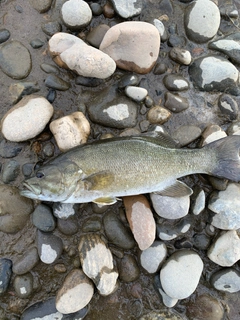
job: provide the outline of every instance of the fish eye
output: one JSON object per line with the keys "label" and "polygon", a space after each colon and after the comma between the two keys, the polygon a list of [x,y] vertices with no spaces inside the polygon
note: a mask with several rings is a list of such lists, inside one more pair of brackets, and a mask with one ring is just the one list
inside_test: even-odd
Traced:
{"label": "fish eye", "polygon": [[39,171],[39,172],[36,173],[36,177],[40,179],[44,177],[44,173]]}

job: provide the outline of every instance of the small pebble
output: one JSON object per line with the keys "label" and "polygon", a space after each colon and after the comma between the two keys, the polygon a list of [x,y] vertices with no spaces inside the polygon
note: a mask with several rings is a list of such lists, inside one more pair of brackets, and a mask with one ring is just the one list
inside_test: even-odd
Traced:
{"label": "small pebble", "polygon": [[171,113],[166,109],[162,107],[157,105],[158,106],[154,106],[148,111],[147,116],[148,121],[152,124],[159,124],[159,125],[163,124],[169,120],[171,116]]}
{"label": "small pebble", "polygon": [[63,248],[63,244],[61,238],[49,233],[45,233],[41,231],[38,230],[37,235],[37,243],[38,253],[40,258],[42,262],[47,264],[51,264],[54,262],[61,256]]}
{"label": "small pebble", "polygon": [[31,273],[27,273],[23,275],[19,275],[14,278],[13,285],[16,293],[19,298],[24,299],[28,298],[32,293],[33,291],[33,277]]}
{"label": "small pebble", "polygon": [[34,225],[35,226],[40,230],[45,232],[49,232],[54,230],[56,225],[55,219],[54,219],[51,208],[44,204],[39,204],[35,209],[32,215],[32,221]]}
{"label": "small pebble", "polygon": [[123,258],[123,259],[120,260],[119,267],[119,277],[121,280],[122,281],[127,283],[130,282],[134,281],[138,279],[140,275],[140,271],[136,260],[133,255],[125,254]]}
{"label": "small pebble", "polygon": [[48,21],[50,22],[43,23],[41,26],[42,30],[45,34],[49,36],[53,36],[53,35],[62,31],[62,27],[60,23],[57,21]]}
{"label": "small pebble", "polygon": [[35,49],[41,48],[44,44],[45,43],[41,40],[39,39],[35,39],[31,41],[30,44],[34,50]]}
{"label": "small pebble", "polygon": [[140,255],[140,262],[142,267],[149,273],[155,273],[159,271],[160,267],[166,258],[167,254],[167,248],[164,242],[158,241],[154,241],[152,245],[148,248],[147,249],[142,251]]}
{"label": "small pebble", "polygon": [[9,30],[5,29],[0,29],[0,43],[2,43],[6,41],[10,38],[10,34],[11,35]]}
{"label": "small pebble", "polygon": [[230,95],[226,94],[222,94],[219,98],[218,102],[218,106],[223,115],[225,115],[228,119],[232,120],[236,120],[238,115],[239,110],[238,105],[235,99],[233,99]]}
{"label": "small pebble", "polygon": [[66,219],[58,219],[57,222],[57,226],[59,231],[66,235],[73,235],[77,233],[79,229],[79,225],[76,216],[71,216]]}
{"label": "small pebble", "polygon": [[9,259],[5,258],[1,258],[0,261],[0,296],[2,296],[7,290],[11,279],[12,273],[12,261]]}
{"label": "small pebble", "polygon": [[65,91],[69,89],[70,87],[70,83],[55,75],[55,74],[52,74],[48,75],[45,81],[45,84],[46,86],[56,90]]}
{"label": "small pebble", "polygon": [[234,293],[240,291],[240,272],[232,268],[227,268],[214,272],[214,273],[211,277],[210,281],[213,286],[215,289],[223,292]]}
{"label": "small pebble", "polygon": [[189,51],[181,48],[175,47],[174,48],[173,47],[169,53],[170,58],[174,61],[180,64],[187,65],[189,65],[191,63],[192,59],[191,55]]}
{"label": "small pebble", "polygon": [[67,27],[74,30],[74,29],[78,29],[83,27],[87,25],[91,22],[92,16],[92,12],[89,6],[85,1],[81,0],[69,0],[65,2],[64,3],[61,9],[61,16],[64,23]]}
{"label": "small pebble", "polygon": [[118,83],[118,87],[119,89],[123,89],[128,86],[137,86],[139,84],[140,80],[138,76],[134,74],[127,74],[122,76]]}
{"label": "small pebble", "polygon": [[170,92],[166,92],[165,97],[165,102],[164,106],[168,109],[173,112],[178,113],[188,108],[189,107],[189,103],[187,99],[176,94],[174,94]]}
{"label": "small pebble", "polygon": [[169,74],[165,76],[163,80],[164,84],[168,90],[173,91],[183,91],[188,89],[189,88],[189,84],[187,80],[183,77],[179,75],[171,74]]}
{"label": "small pebble", "polygon": [[148,93],[148,91],[144,88],[137,87],[133,86],[129,86],[125,87],[125,94],[130,98],[137,102],[142,102],[146,97]]}
{"label": "small pebble", "polygon": [[6,184],[7,184],[15,180],[18,176],[20,172],[20,164],[15,160],[9,160],[9,161],[4,163],[2,169],[2,181]]}

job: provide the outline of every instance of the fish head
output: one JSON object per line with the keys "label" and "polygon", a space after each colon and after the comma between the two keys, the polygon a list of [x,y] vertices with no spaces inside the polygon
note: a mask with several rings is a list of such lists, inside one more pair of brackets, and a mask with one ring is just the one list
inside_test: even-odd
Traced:
{"label": "fish head", "polygon": [[54,163],[45,165],[36,171],[34,176],[24,181],[22,190],[20,192],[21,195],[30,198],[44,201],[61,202],[65,201],[74,191],[76,187],[77,183],[79,179],[79,172],[81,175],[82,172],[76,164],[72,162],[65,162],[61,163]]}

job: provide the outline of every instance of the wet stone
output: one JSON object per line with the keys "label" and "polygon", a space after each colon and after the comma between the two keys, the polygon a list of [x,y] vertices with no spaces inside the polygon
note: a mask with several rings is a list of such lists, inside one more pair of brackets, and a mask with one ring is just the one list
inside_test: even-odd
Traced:
{"label": "wet stone", "polygon": [[148,91],[144,88],[132,86],[128,86],[126,87],[125,88],[125,93],[128,97],[137,102],[142,102],[146,97],[148,93]]}
{"label": "wet stone", "polygon": [[31,273],[26,273],[28,274],[20,275],[19,275],[14,278],[13,285],[17,296],[22,299],[26,299],[27,298],[32,294],[33,290],[33,277]]}
{"label": "wet stone", "polygon": [[82,270],[77,269],[73,269],[67,276],[64,281],[60,289],[58,290],[56,298],[56,308],[60,313],[67,314],[73,313],[78,311],[84,308],[90,301],[92,297],[94,292],[94,288],[92,283],[83,272]]}
{"label": "wet stone", "polygon": [[135,242],[133,237],[129,229],[127,229],[124,225],[118,218],[116,213],[114,212],[109,211],[104,215],[103,220],[104,230],[109,242],[119,247],[127,250],[132,248],[135,246]]}
{"label": "wet stone", "polygon": [[30,2],[33,8],[37,10],[40,13],[44,13],[46,12],[51,8],[52,0],[40,0],[42,1],[35,0],[31,0]]}
{"label": "wet stone", "polygon": [[153,73],[156,75],[160,75],[165,73],[167,70],[167,65],[163,63],[156,63],[156,65],[155,65]]}
{"label": "wet stone", "polygon": [[[6,43],[1,46],[0,53],[0,66],[3,72],[13,79],[22,79],[26,78],[29,74],[31,70],[32,66],[31,58],[30,54],[28,50],[23,44],[18,41],[14,40]],[[15,58],[18,57],[17,59]]]}
{"label": "wet stone", "polygon": [[115,10],[122,18],[127,19],[129,18],[140,14],[142,10],[142,0],[111,0]]}
{"label": "wet stone", "polygon": [[89,6],[85,1],[81,0],[69,0],[64,3],[61,9],[61,16],[64,23],[68,28],[73,29],[78,29],[83,27],[87,25],[91,22],[92,16],[92,12]]}
{"label": "wet stone", "polygon": [[54,262],[61,256],[63,248],[63,244],[61,238],[49,233],[45,233],[38,230],[37,235],[37,243],[38,253],[40,258],[43,263],[50,264]]}
{"label": "wet stone", "polygon": [[197,286],[202,273],[203,267],[203,263],[201,259],[195,251],[183,249],[185,250],[178,251],[172,254],[164,264],[160,272],[160,279],[164,292],[171,297],[177,299],[184,299],[190,296],[195,290]]}
{"label": "wet stone", "polygon": [[57,74],[55,75],[59,74],[59,69],[54,65],[46,63],[42,63],[40,66],[43,71],[47,73],[48,73]]}
{"label": "wet stone", "polygon": [[166,109],[160,106],[154,106],[148,111],[147,116],[148,121],[152,124],[159,124],[159,125],[163,124],[169,120],[171,116],[171,113]]}
{"label": "wet stone", "polygon": [[39,87],[38,82],[27,81],[15,83],[10,85],[9,90],[11,100],[13,104],[17,103],[23,96],[32,94],[37,92],[41,89]]}
{"label": "wet stone", "polygon": [[158,241],[154,241],[152,245],[148,248],[147,249],[142,251],[140,255],[140,262],[142,267],[149,273],[156,273],[160,268],[167,255],[167,248],[164,242]]}
{"label": "wet stone", "polygon": [[72,235],[78,232],[79,228],[78,222],[76,216],[70,216],[69,218],[65,219],[58,219],[57,222],[57,226],[59,231],[66,235]]}
{"label": "wet stone", "polygon": [[48,142],[45,144],[44,145],[42,149],[43,152],[46,157],[50,157],[54,156],[54,144],[50,142]]}
{"label": "wet stone", "polygon": [[171,220],[160,224],[157,224],[157,232],[160,239],[166,241],[172,240],[185,233],[189,230],[192,224],[192,217],[188,215],[187,216],[183,218],[178,222],[175,224],[173,224]]}
{"label": "wet stone", "polygon": [[211,55],[196,59],[190,66],[189,69],[189,75],[195,86],[199,88],[200,90],[209,92],[214,91],[223,92],[231,94],[236,96],[240,95],[240,90],[238,84],[239,74],[237,68],[226,59],[219,56]]}
{"label": "wet stone", "polygon": [[53,74],[49,74],[51,75],[48,75],[45,81],[45,84],[46,86],[57,90],[64,91],[68,90],[70,87],[70,83],[57,76]]}
{"label": "wet stone", "polygon": [[218,106],[224,116],[225,115],[228,119],[232,120],[236,120],[237,119],[239,110],[238,105],[235,99],[233,99],[230,95],[226,94],[224,94],[220,96],[218,102]]}
{"label": "wet stone", "polygon": [[219,10],[217,6],[213,1],[207,0],[199,0],[190,4],[186,9],[184,17],[185,28],[187,36],[190,40],[198,43],[202,43],[206,42],[215,36],[217,32],[220,25],[220,14]]}
{"label": "wet stone", "polygon": [[18,176],[20,172],[20,164],[15,160],[10,160],[7,162],[5,162],[2,168],[2,181],[6,184],[7,184],[15,180]]}
{"label": "wet stone", "polygon": [[91,2],[90,7],[92,11],[92,13],[94,16],[98,16],[102,14],[103,10],[100,4],[96,3],[92,3]]}
{"label": "wet stone", "polygon": [[22,275],[30,271],[36,266],[39,261],[39,257],[38,255],[37,248],[35,247],[31,247],[33,248],[30,248],[25,252],[13,263],[13,267],[12,269],[15,274]]}
{"label": "wet stone", "polygon": [[97,48],[99,48],[100,44],[101,44],[102,40],[106,33],[110,28],[108,25],[104,24],[100,24],[91,30],[88,34],[86,38],[87,42],[91,44],[93,46]]}
{"label": "wet stone", "polygon": [[229,0],[227,1],[221,1],[219,4],[219,8],[221,16],[225,18],[226,19],[232,18],[234,19],[238,18],[239,13],[236,5],[233,0]]}
{"label": "wet stone", "polygon": [[53,212],[54,216],[60,219],[66,219],[75,214],[77,209],[78,205],[73,203],[67,203],[55,202],[53,205]]}
{"label": "wet stone", "polygon": [[176,94],[174,94],[170,92],[166,92],[165,97],[165,102],[164,106],[171,111],[177,113],[187,109],[189,107],[189,103],[187,99]]}
{"label": "wet stone", "polygon": [[123,89],[128,86],[137,86],[139,84],[140,80],[138,76],[134,74],[127,74],[122,76],[118,83],[118,87],[119,89]]}
{"label": "wet stone", "polygon": [[174,61],[180,64],[187,65],[189,65],[190,64],[192,59],[191,55],[189,51],[182,48],[176,47],[177,46],[173,47],[169,53],[169,57]]}
{"label": "wet stone", "polygon": [[55,99],[57,94],[56,95],[56,90],[51,88],[50,88],[46,97],[46,99],[47,99],[49,103],[53,103]]}
{"label": "wet stone", "polygon": [[6,29],[0,29],[0,43],[2,43],[6,41],[10,38],[10,31]]}
{"label": "wet stone", "polygon": [[43,23],[41,26],[42,29],[45,34],[49,36],[53,36],[56,33],[61,32],[62,28],[61,24],[57,21],[48,21],[50,22]]}
{"label": "wet stone", "polygon": [[8,288],[10,281],[12,273],[12,262],[10,259],[2,258],[0,260],[0,296],[4,294]]}
{"label": "wet stone", "polygon": [[[100,217],[90,217],[90,218],[84,221],[82,227],[81,225],[82,232],[86,233],[91,232],[96,232],[100,230],[101,230],[102,226],[101,219]],[[108,232],[106,229],[105,231],[106,235]]]}
{"label": "wet stone", "polygon": [[103,14],[105,18],[109,18],[110,19],[114,17],[115,13],[114,7],[113,7],[112,3],[108,2],[106,2],[106,3],[103,7]]}
{"label": "wet stone", "polygon": [[219,291],[232,293],[240,291],[240,272],[232,268],[226,268],[228,269],[223,269],[216,272],[212,275],[210,281],[214,288]]}
{"label": "wet stone", "polygon": [[187,125],[185,126],[180,126],[171,136],[179,145],[181,147],[185,146],[189,144],[201,136],[202,130],[197,126],[191,125]]}
{"label": "wet stone", "polygon": [[15,157],[22,151],[23,145],[22,145],[19,143],[11,142],[4,139],[0,142],[0,156],[3,158],[11,158]]}
{"label": "wet stone", "polygon": [[33,163],[26,163],[22,165],[22,172],[25,177],[30,177],[32,174],[33,173],[35,164]]}
{"label": "wet stone", "polygon": [[207,144],[222,138],[226,137],[228,135],[222,129],[220,126],[216,125],[210,125],[203,131],[202,136],[203,137],[202,146],[203,146]]}
{"label": "wet stone", "polygon": [[193,190],[193,194],[191,197],[191,210],[194,215],[198,215],[204,210],[206,201],[206,198],[204,190],[197,186]]}
{"label": "wet stone", "polygon": [[42,204],[39,204],[35,209],[32,215],[32,221],[34,225],[35,226],[40,230],[45,232],[49,232],[54,230],[56,225],[55,219],[54,219],[51,208],[46,205]]}
{"label": "wet stone", "polygon": [[158,19],[154,19],[153,22],[154,26],[158,29],[161,39],[162,42],[166,41],[168,37],[168,35],[164,25],[163,22]]}
{"label": "wet stone", "polygon": [[140,275],[140,271],[136,260],[133,256],[129,254],[125,254],[123,258],[124,259],[121,259],[118,265],[119,269],[119,277],[121,280],[122,281],[127,283],[130,282],[134,281],[138,279]]}
{"label": "wet stone", "polygon": [[189,84],[187,80],[183,77],[179,75],[178,75],[169,74],[165,76],[163,80],[164,84],[168,90],[173,91],[181,91],[186,90],[189,88]]}
{"label": "wet stone", "polygon": [[99,86],[102,82],[102,80],[97,78],[89,77],[77,76],[75,79],[75,83],[78,85],[80,85],[88,87],[95,87]]}
{"label": "wet stone", "polygon": [[193,238],[193,243],[194,247],[200,250],[206,250],[208,249],[211,242],[211,238],[208,236],[204,234],[195,234]]}
{"label": "wet stone", "polygon": [[31,45],[33,49],[37,49],[42,47],[44,44],[44,42],[39,39],[34,39],[30,42],[30,46]]}

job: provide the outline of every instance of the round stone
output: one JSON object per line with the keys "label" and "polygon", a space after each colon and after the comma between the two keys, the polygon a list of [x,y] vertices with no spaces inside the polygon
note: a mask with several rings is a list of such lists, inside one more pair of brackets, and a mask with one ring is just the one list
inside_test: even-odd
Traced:
{"label": "round stone", "polygon": [[52,214],[52,210],[48,206],[43,204],[39,204],[35,209],[32,215],[32,219],[33,223],[38,229],[42,231],[49,232],[54,230],[56,225],[54,218]]}
{"label": "round stone", "polygon": [[19,257],[13,264],[13,272],[16,274],[21,275],[26,273],[32,270],[33,267],[39,262],[39,258],[38,254],[37,249],[36,247],[31,247],[33,248],[30,248]]}
{"label": "round stone", "polygon": [[218,271],[213,274],[210,281],[215,289],[223,292],[227,292],[232,293],[240,291],[240,272],[232,268],[226,268],[228,269],[223,269]]}
{"label": "round stone", "polygon": [[33,288],[33,277],[31,273],[26,273],[28,274],[20,275],[19,275],[15,277],[13,282],[14,288],[18,297],[23,299],[27,298],[32,294]]}
{"label": "round stone", "polygon": [[128,97],[137,102],[142,102],[146,97],[148,93],[148,91],[144,88],[132,86],[127,86],[125,89],[125,93]]}
{"label": "round stone", "polygon": [[50,264],[54,262],[61,256],[63,248],[63,244],[61,238],[58,237],[50,233],[48,233],[42,232],[38,230],[37,237],[37,244],[39,256],[42,262],[48,264]]}
{"label": "round stone", "polygon": [[113,5],[115,10],[122,18],[127,19],[129,18],[140,14],[142,10],[142,0],[113,0],[111,1]]}
{"label": "round stone", "polygon": [[169,74],[165,76],[163,80],[164,84],[168,90],[175,91],[181,91],[186,90],[189,88],[189,84],[188,81],[181,76],[179,75]]}
{"label": "round stone", "polygon": [[130,282],[134,281],[138,279],[140,275],[140,271],[137,263],[134,257],[128,254],[125,254],[123,258],[124,259],[121,259],[119,266],[119,278],[124,282]]}
{"label": "round stone", "polygon": [[151,246],[145,250],[142,251],[140,255],[140,259],[141,265],[148,273],[154,273],[158,271],[161,265],[165,259],[167,255],[167,248],[164,242],[159,241],[155,241]]}
{"label": "round stone", "polygon": [[85,1],[81,0],[69,0],[64,3],[61,10],[61,13],[63,21],[66,26],[71,29],[78,29],[85,26],[89,24],[92,18],[92,12],[89,6]]}
{"label": "round stone", "polygon": [[2,43],[8,40],[10,36],[10,34],[9,30],[5,29],[0,29],[0,43]]}
{"label": "round stone", "polygon": [[18,41],[14,40],[6,43],[1,46],[0,51],[0,66],[3,72],[13,79],[21,79],[26,78],[29,74],[31,70],[32,65],[31,58],[30,54],[28,50],[23,44]]}
{"label": "round stone", "polygon": [[159,125],[163,124],[168,121],[171,116],[171,112],[166,109],[160,106],[154,106],[148,111],[147,115],[148,121],[152,124],[159,124]]}

